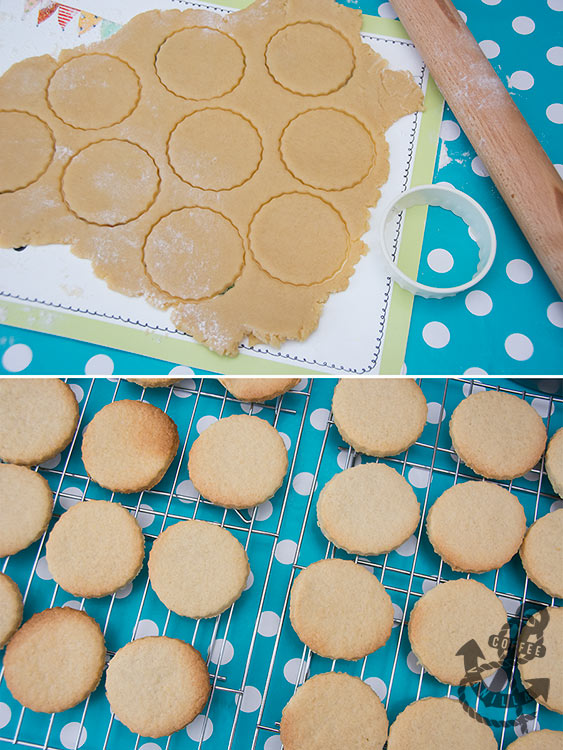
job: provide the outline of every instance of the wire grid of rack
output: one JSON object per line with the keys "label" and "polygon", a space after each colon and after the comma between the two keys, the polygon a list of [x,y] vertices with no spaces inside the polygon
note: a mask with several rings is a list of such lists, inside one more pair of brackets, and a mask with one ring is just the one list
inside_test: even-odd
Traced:
{"label": "wire grid of rack", "polygon": [[[187,381],[173,388],[148,391],[122,381],[71,381],[82,392],[80,424],[72,442],[56,467],[49,462],[41,468],[54,489],[56,512],[81,499],[117,499],[129,507],[144,527],[148,547],[167,524],[197,516],[229,528],[248,550],[254,580],[238,602],[213,621],[193,621],[174,615],[156,600],[146,577],[146,567],[128,590],[98,601],[73,600],[69,605],[84,608],[98,620],[106,637],[109,657],[129,639],[157,632],[187,639],[207,657],[212,683],[211,697],[202,715],[186,731],[150,743],[130,733],[111,713],[100,687],[85,703],[60,715],[39,715],[11,703],[14,713],[0,734],[0,739],[25,746],[48,748],[121,748],[194,747],[271,750],[280,749],[279,722],[282,708],[298,686],[311,674],[336,669],[361,676],[378,692],[392,720],[410,701],[429,695],[455,695],[451,686],[443,686],[424,672],[410,651],[405,627],[412,603],[438,581],[459,578],[430,550],[423,526],[429,505],[447,486],[476,476],[461,464],[452,449],[445,418],[465,395],[479,388],[499,388],[533,401],[545,418],[550,435],[563,423],[563,398],[524,391],[506,382],[482,384],[469,380],[446,381],[426,378],[420,383],[430,404],[429,422],[419,441],[403,455],[384,460],[409,479],[421,502],[422,521],[413,537],[396,552],[370,559],[345,554],[326,541],[315,524],[314,502],[322,486],[335,472],[369,458],[356,455],[340,438],[329,414],[333,380],[303,381],[296,390],[266,405],[243,405],[244,411],[260,414],[280,430],[289,449],[289,470],[285,483],[271,502],[251,511],[222,510],[199,497],[187,479],[186,462],[190,444],[210,420],[240,412],[241,406],[214,380]],[[288,609],[291,586],[299,570],[317,559],[338,555],[370,567],[383,584],[394,602],[395,626],[387,646],[358,662],[329,661],[313,654],[299,642],[289,623]],[[155,489],[132,496],[111,496],[89,480],[78,456],[81,429],[103,403],[123,397],[147,399],[169,412],[180,428],[181,448],[165,479]],[[479,710],[484,689],[506,697],[501,713],[504,726],[494,729],[502,749],[515,735],[538,727],[560,728],[559,717],[532,701],[513,707],[508,699],[519,690],[514,660],[476,689],[473,705]],[[45,536],[30,549],[4,561],[1,568],[18,580],[26,601],[25,618],[34,611],[61,603],[67,597],[50,578],[43,559]],[[500,570],[478,577],[499,595],[518,631],[529,614],[554,601],[528,581],[516,559]],[[502,484],[517,495],[526,509],[528,524],[560,503],[544,476],[543,461],[523,479]],[[0,702],[11,700],[0,672]]]}

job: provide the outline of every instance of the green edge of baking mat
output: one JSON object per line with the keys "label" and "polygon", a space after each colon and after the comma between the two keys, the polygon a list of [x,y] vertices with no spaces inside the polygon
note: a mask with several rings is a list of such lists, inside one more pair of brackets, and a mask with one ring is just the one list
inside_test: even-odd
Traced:
{"label": "green edge of baking mat", "polygon": [[[0,319],[3,324],[109,347],[214,372],[230,374],[276,374],[283,373],[310,374],[317,371],[285,363],[280,363],[244,354],[232,358],[218,355],[199,343],[172,338],[149,331],[141,331],[110,322],[94,320],[64,311],[49,311],[46,323],[44,314],[38,314],[41,308],[3,301],[0,304]],[[442,115],[443,99],[431,76],[428,83],[410,186],[432,182]],[[392,292],[380,365],[380,374],[398,374],[403,364],[412,311],[413,296],[394,283]],[[415,207],[406,215],[400,243],[398,265],[411,277],[416,278],[419,264],[427,213],[426,207]],[[399,21],[364,15],[362,30],[396,38],[407,39],[408,35]],[[227,6],[241,9],[251,4],[252,0],[230,0]]]}

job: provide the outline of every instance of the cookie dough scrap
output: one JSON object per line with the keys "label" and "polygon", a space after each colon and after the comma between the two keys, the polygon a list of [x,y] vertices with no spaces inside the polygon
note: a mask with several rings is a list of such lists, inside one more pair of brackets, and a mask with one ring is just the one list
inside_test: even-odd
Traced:
{"label": "cookie dough scrap", "polygon": [[0,572],[0,649],[5,645],[16,631],[21,623],[23,614],[23,603],[21,593],[16,583],[6,574]]}
{"label": "cookie dough scrap", "polygon": [[47,480],[37,472],[26,467],[9,464],[0,464],[0,557],[12,555],[26,548],[40,537],[46,529],[52,516],[53,496]]}
{"label": "cookie dough scrap", "polygon": [[553,597],[563,598],[563,508],[559,508],[536,520],[528,530],[520,549],[520,556],[525,570],[530,579],[540,588]]}
{"label": "cookie dough scrap", "polygon": [[[555,712],[563,714],[563,671],[560,667],[563,663],[563,607],[548,607],[537,612],[528,619],[520,634],[518,650],[518,666],[523,685],[533,699]],[[539,642],[545,648],[539,652],[535,647]]]}
{"label": "cookie dough scrap", "polygon": [[218,353],[234,355],[244,337],[276,346],[289,339],[304,339],[317,327],[323,304],[331,293],[345,289],[361,255],[368,250],[361,239],[389,172],[386,130],[401,117],[422,108],[422,93],[410,73],[395,71],[360,38],[361,13],[328,0],[258,0],[247,9],[223,16],[206,10],[151,11],[137,16],[106,41],[61,52],[57,60],[47,55],[16,63],[0,80],[0,244],[5,247],[66,242],[77,256],[90,259],[95,273],[113,289],[170,310],[175,325]]}

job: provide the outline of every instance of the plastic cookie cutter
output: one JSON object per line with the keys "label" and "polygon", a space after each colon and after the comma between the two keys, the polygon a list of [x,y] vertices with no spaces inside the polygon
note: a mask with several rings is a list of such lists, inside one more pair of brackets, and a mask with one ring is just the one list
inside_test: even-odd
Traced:
{"label": "plastic cookie cutter", "polygon": [[[481,281],[489,271],[496,253],[496,235],[490,218],[481,206],[468,195],[448,185],[422,185],[408,190],[393,199],[384,209],[376,231],[376,238],[390,276],[403,288],[414,294],[429,298],[439,298],[452,296],[469,289]],[[467,224],[471,236],[479,247],[479,258],[476,271],[472,278],[463,284],[453,287],[435,287],[422,284],[405,274],[397,265],[393,259],[392,250],[387,240],[387,230],[401,212],[408,208],[420,205],[438,206],[454,213]]]}

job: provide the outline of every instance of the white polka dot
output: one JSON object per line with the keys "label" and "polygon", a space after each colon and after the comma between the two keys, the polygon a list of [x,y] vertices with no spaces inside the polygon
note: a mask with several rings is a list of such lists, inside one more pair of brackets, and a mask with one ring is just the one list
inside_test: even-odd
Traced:
{"label": "white polka dot", "polygon": [[299,494],[304,496],[309,495],[313,487],[314,475],[309,472],[301,472],[296,475],[293,479],[293,487],[295,491]]}
{"label": "white polka dot", "polygon": [[72,486],[66,488],[60,493],[59,498],[59,502],[61,506],[67,510],[74,505],[82,500],[83,496],[83,491],[77,487]]}
{"label": "white polka dot", "polygon": [[79,722],[72,722],[67,724],[61,729],[60,736],[60,740],[62,745],[70,750],[74,750],[74,748],[80,748],[86,742],[87,736],[86,728],[82,727]]}
{"label": "white polka dot", "polygon": [[46,469],[52,469],[56,467],[60,462],[61,458],[61,454],[57,454],[57,455],[40,464],[40,467]]}
{"label": "white polka dot", "polygon": [[242,697],[242,701],[240,701],[240,694],[236,694],[236,703],[240,703],[241,711],[245,713],[253,713],[259,709],[262,701],[262,695],[259,690],[255,687],[247,685],[244,689]]}
{"label": "white polka dot", "polygon": [[330,414],[329,410],[325,408],[318,408],[311,413],[310,420],[311,425],[317,430],[322,431],[326,429],[327,424]]}
{"label": "white polka dot", "polygon": [[284,750],[281,742],[280,735],[274,734],[267,739],[264,744],[264,750]]}
{"label": "white polka dot", "polygon": [[409,557],[413,555],[415,551],[416,547],[417,540],[415,535],[413,534],[402,544],[395,550],[398,554],[405,557]]}
{"label": "white polka dot", "polygon": [[535,29],[535,22],[530,17],[524,16],[515,17],[512,23],[512,27],[516,33],[520,34],[525,35],[532,33]]}
{"label": "white polka dot", "polygon": [[198,433],[200,434],[212,424],[218,421],[216,416],[207,415],[200,418],[197,423],[196,428]]}
{"label": "white polka dot", "polygon": [[538,482],[539,478],[539,472],[536,470],[530,470],[524,474],[524,477],[527,481],[532,482]]}
{"label": "white polka dot", "polygon": [[428,486],[430,478],[430,472],[428,469],[421,467],[412,467],[408,472],[408,480],[414,487],[419,488],[425,488]]}
{"label": "white polka dot", "polygon": [[297,684],[298,680],[303,681],[305,674],[305,669],[302,663],[302,658],[292,658],[285,665],[283,671],[286,681],[293,685]]}
{"label": "white polka dot", "polygon": [[484,55],[489,59],[493,59],[497,57],[500,52],[500,48],[497,42],[490,40],[484,40],[479,43],[479,45]]}
{"label": "white polka dot", "polygon": [[213,663],[219,665],[225,665],[231,662],[234,655],[234,648],[230,641],[225,639],[216,639],[212,647],[209,652],[209,660]]}
{"label": "white polka dot", "polygon": [[520,601],[516,599],[510,597],[498,596],[505,609],[508,615],[515,616],[519,614],[520,608]]}
{"label": "white polka dot", "polygon": [[465,383],[462,388],[463,392],[466,398],[471,394],[476,393],[483,392],[488,389],[484,386],[479,384],[477,380],[473,384]]}
{"label": "white polka dot", "polygon": [[406,375],[407,373],[407,367],[406,362],[403,362],[403,364],[401,366],[400,374],[402,375]]}
{"label": "white polka dot", "polygon": [[407,665],[410,671],[416,674],[420,674],[421,670],[421,665],[415,655],[411,650],[407,656]]}
{"label": "white polka dot", "polygon": [[52,580],[53,577],[48,567],[46,556],[42,556],[39,560],[36,567],[36,572],[37,576],[43,580]]}
{"label": "white polka dot", "polygon": [[463,11],[459,10],[458,9],[458,14],[465,24],[466,22],[467,24],[467,16]]}
{"label": "white polka dot", "polygon": [[0,702],[0,729],[5,727],[10,722],[11,718],[11,709],[6,703]]}
{"label": "white polka dot", "polygon": [[454,258],[448,250],[441,248],[435,248],[429,252],[427,259],[427,263],[432,270],[438,273],[445,273],[451,270],[454,264]]}
{"label": "white polka dot", "polygon": [[559,175],[563,178],[563,164],[554,164],[554,166]]}
{"label": "white polka dot", "polygon": [[246,591],[252,587],[254,580],[254,575],[251,570],[248,575],[244,590]]}
{"label": "white polka dot", "polygon": [[[337,458],[337,463],[339,467],[343,470],[347,468],[349,459],[354,455],[352,449],[343,448],[339,450]],[[356,454],[350,462],[349,466],[356,466],[362,464],[362,458],[360,454]]]}
{"label": "white polka dot", "polygon": [[443,140],[447,141],[456,140],[460,136],[461,132],[460,127],[456,121],[450,120],[445,120],[441,123],[440,132],[440,136]]}
{"label": "white polka dot", "polygon": [[85,369],[85,373],[88,375],[111,375],[114,370],[114,364],[112,359],[108,355],[102,354],[97,354],[92,357],[86,362]]}
{"label": "white polka dot", "polygon": [[2,364],[5,370],[9,372],[20,372],[27,368],[31,362],[33,356],[31,348],[24,344],[19,343],[11,346],[6,349],[2,357]]}
{"label": "white polka dot", "polygon": [[308,380],[307,378],[303,378],[290,390],[295,391],[303,391],[307,389],[308,385]]}
{"label": "white polka dot", "polygon": [[66,607],[71,608],[76,610],[80,610],[80,601],[74,600],[69,600],[64,603],[63,602],[63,607]]}
{"label": "white polka dot", "polygon": [[471,166],[474,173],[481,177],[488,177],[489,173],[481,160],[477,155],[471,162]]}
{"label": "white polka dot", "polygon": [[532,342],[528,337],[520,333],[513,333],[506,338],[505,343],[505,349],[508,355],[513,359],[519,361],[524,361],[529,359],[533,355],[534,349]]}
{"label": "white polka dot", "polygon": [[244,402],[240,402],[240,406],[241,410],[248,414],[251,413],[255,415],[261,411],[262,411],[264,407],[258,404],[254,403]]}
{"label": "white polka dot", "polygon": [[437,424],[445,419],[446,413],[441,404],[437,402],[429,402],[427,406],[428,406],[427,422],[431,424]]}
{"label": "white polka dot", "polygon": [[276,635],[278,631],[280,620],[279,615],[272,611],[264,611],[260,616],[258,626],[258,633],[265,637],[272,637]]}
{"label": "white polka dot", "polygon": [[563,302],[557,301],[550,304],[547,309],[547,316],[549,321],[555,326],[559,328],[563,328]]}
{"label": "white polka dot", "polygon": [[156,743],[152,742],[148,742],[139,746],[138,750],[161,750],[161,747]]}
{"label": "white polka dot", "polygon": [[500,0],[482,0],[483,3],[487,5],[496,5],[500,3],[502,1]]}
{"label": "white polka dot", "polygon": [[[148,505],[144,503],[140,504],[139,511],[136,516],[137,521],[142,529],[144,529],[151,525],[154,520],[154,513],[152,508]],[[132,515],[135,515],[134,511]]]}
{"label": "white polka dot", "polygon": [[122,599],[127,597],[131,593],[133,586],[133,582],[129,582],[115,592],[115,597],[118,599]]}
{"label": "white polka dot", "polygon": [[532,88],[534,84],[534,78],[529,72],[520,70],[521,71],[516,71],[510,76],[508,80],[508,84],[509,88],[515,88],[519,90],[528,90]]}
{"label": "white polka dot", "polygon": [[493,303],[490,295],[483,291],[479,290],[473,290],[466,295],[465,304],[470,313],[477,316],[484,316],[490,313],[493,307]]}
{"label": "white polka dot", "polygon": [[69,384],[69,386],[73,392],[78,403],[80,403],[83,399],[84,395],[84,391],[82,387],[80,385],[76,384]]}
{"label": "white polka dot", "polygon": [[178,497],[179,501],[186,503],[190,503],[198,497],[198,493],[191,480],[187,479],[178,483],[175,494],[185,496],[183,497]]}
{"label": "white polka dot", "polygon": [[548,7],[555,11],[563,11],[563,0],[547,0]]}
{"label": "white polka dot", "polygon": [[283,441],[287,451],[289,452],[289,451],[291,447],[291,439],[286,433],[280,432],[279,433],[279,434]]}
{"label": "white polka dot", "polygon": [[153,621],[149,619],[143,619],[139,621],[134,637],[134,640],[149,636],[159,636],[159,629],[157,624]]}
{"label": "white polka dot", "polygon": [[213,725],[211,719],[206,717],[202,714],[200,714],[189,724],[187,725],[186,730],[188,736],[194,741],[205,741],[209,739],[213,732]]}
{"label": "white polka dot", "polygon": [[277,561],[283,564],[293,564],[297,548],[297,544],[293,540],[285,539],[286,540],[281,540],[276,544],[275,555]]}
{"label": "white polka dot", "polygon": [[177,397],[182,398],[188,398],[192,396],[192,393],[189,391],[194,391],[196,388],[194,379],[187,378],[182,380],[175,384],[172,390],[172,394]]}
{"label": "white polka dot", "polygon": [[533,399],[531,403],[532,406],[536,411],[542,419],[547,418],[548,414],[552,415],[554,411],[554,406],[552,401],[550,409],[550,399],[538,397]]}
{"label": "white polka dot", "polygon": [[463,374],[467,377],[472,377],[485,376],[488,374],[484,369],[477,367],[469,367]]}
{"label": "white polka dot", "polygon": [[387,687],[385,683],[380,678],[376,677],[369,677],[364,679],[364,682],[369,685],[376,694],[377,694],[381,701],[385,699],[387,692]]}
{"label": "white polka dot", "polygon": [[551,504],[550,508],[550,512],[553,512],[562,508],[563,508],[563,500],[556,500]]}
{"label": "white polka dot", "polygon": [[501,668],[499,668],[491,675],[483,679],[483,681],[489,690],[496,693],[502,692],[506,686],[508,682],[507,673]]}
{"label": "white polka dot", "polygon": [[393,610],[393,623],[392,627],[398,627],[403,617],[403,610],[396,604],[392,602]]}
{"label": "white polka dot", "polygon": [[514,731],[518,738],[519,737],[540,729],[540,725],[536,718],[533,714],[523,714],[514,721]]}
{"label": "white polka dot", "polygon": [[190,367],[182,365],[173,367],[169,372],[168,375],[173,377],[194,378],[194,371]]}
{"label": "white polka dot", "polygon": [[255,514],[255,521],[263,521],[268,519],[272,515],[273,507],[272,502],[268,500],[263,503],[257,507]]}
{"label": "white polka dot", "polygon": [[548,61],[554,65],[560,66],[563,65],[563,47],[559,46],[554,46],[549,49],[546,54]]}
{"label": "white polka dot", "polygon": [[390,2],[385,2],[379,5],[378,12],[381,17],[386,18],[396,19],[397,15],[394,10]]}
{"label": "white polka dot", "polygon": [[563,124],[563,103],[553,103],[547,107],[546,112],[548,119],[552,122],[556,124]]}
{"label": "white polka dot", "polygon": [[424,326],[422,334],[424,340],[427,345],[433,348],[443,348],[450,342],[450,333],[446,325],[438,321],[431,321]]}
{"label": "white polka dot", "polygon": [[506,272],[509,279],[515,283],[520,284],[526,284],[533,278],[533,270],[530,264],[526,261],[522,259],[514,259],[509,262],[506,267]]}
{"label": "white polka dot", "polygon": [[436,587],[438,581],[430,579],[425,579],[422,584],[422,589],[424,593],[426,593],[432,589]]}

